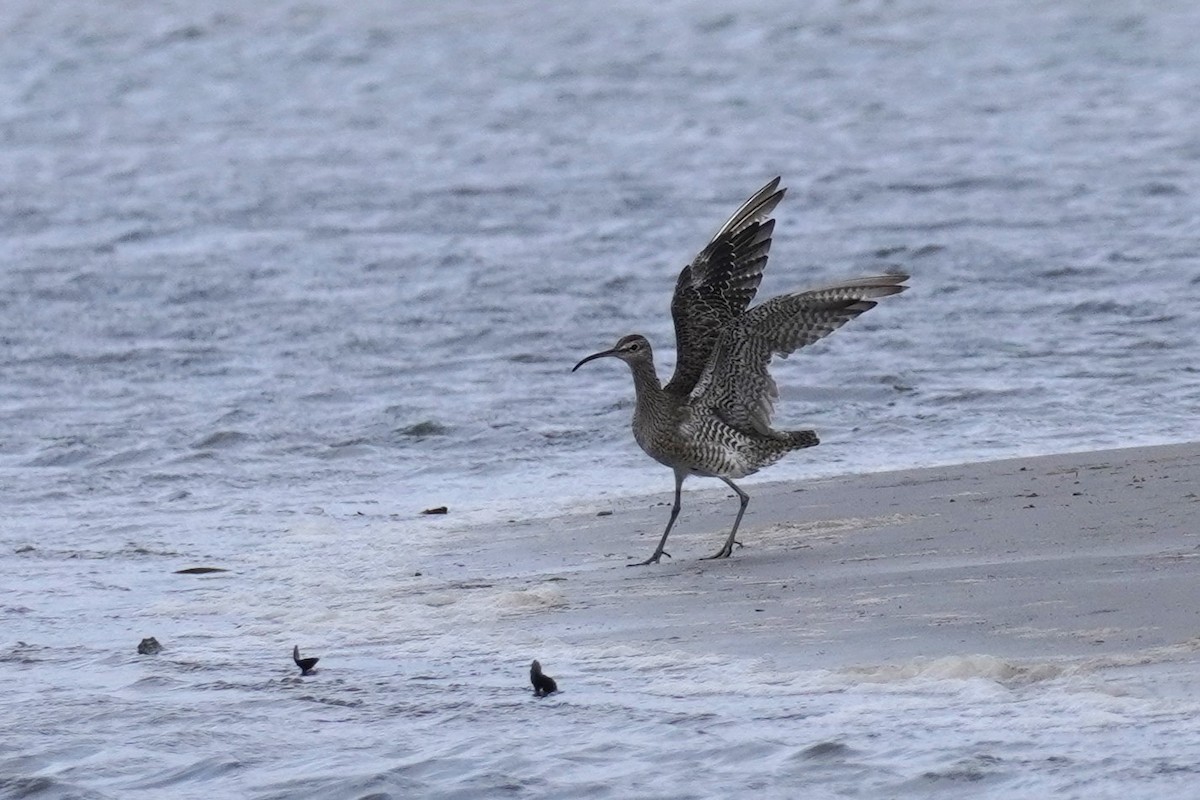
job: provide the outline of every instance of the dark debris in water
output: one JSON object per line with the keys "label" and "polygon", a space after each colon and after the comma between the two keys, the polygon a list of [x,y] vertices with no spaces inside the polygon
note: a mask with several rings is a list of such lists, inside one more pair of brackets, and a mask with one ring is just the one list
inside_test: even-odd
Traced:
{"label": "dark debris in water", "polygon": [[319,660],[319,657],[309,657],[305,658],[301,657],[297,644],[293,650],[293,659],[296,666],[300,668],[302,677],[313,674],[314,669]]}
{"label": "dark debris in water", "polygon": [[164,649],[155,637],[148,637],[141,640],[137,648],[137,652],[142,655],[155,655],[163,651]]}
{"label": "dark debris in water", "polygon": [[223,568],[209,567],[192,567],[190,568],[176,570],[174,574],[188,574],[195,575],[225,572],[229,570]]}
{"label": "dark debris in water", "polygon": [[530,676],[531,683],[534,688],[535,697],[545,697],[558,691],[557,683],[553,678],[543,673],[540,664],[538,660],[533,660],[531,665]]}
{"label": "dark debris in water", "polygon": [[448,507],[444,506],[440,506],[438,507],[428,508],[422,511],[421,514],[426,515],[444,515],[448,513]]}

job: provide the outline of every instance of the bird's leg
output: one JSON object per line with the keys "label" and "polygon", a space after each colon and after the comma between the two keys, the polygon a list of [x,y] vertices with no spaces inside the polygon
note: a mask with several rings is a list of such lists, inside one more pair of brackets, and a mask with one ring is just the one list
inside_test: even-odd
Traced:
{"label": "bird's leg", "polygon": [[722,480],[736,492],[740,500],[740,507],[731,531],[722,548],[715,554],[706,558],[705,560],[727,558],[731,555],[734,543],[740,545],[736,540],[737,531],[749,502],[749,496],[727,478],[722,477]]}
{"label": "bird's leg", "polygon": [[653,554],[647,560],[627,566],[639,566],[654,563],[659,563],[661,556],[665,555],[670,558],[670,554],[665,552],[664,547],[670,532],[680,511],[681,505],[681,489],[686,473],[676,470],[675,475],[675,483],[674,502],[667,526]]}

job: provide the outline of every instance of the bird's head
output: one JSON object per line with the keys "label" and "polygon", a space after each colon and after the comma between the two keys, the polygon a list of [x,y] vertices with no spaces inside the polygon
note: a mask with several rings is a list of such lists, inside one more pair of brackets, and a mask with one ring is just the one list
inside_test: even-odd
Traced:
{"label": "bird's head", "polygon": [[652,362],[652,352],[650,344],[643,336],[636,334],[630,334],[621,338],[613,348],[587,356],[576,364],[572,371],[578,370],[580,366],[590,361],[605,357],[615,357],[632,365],[638,362]]}

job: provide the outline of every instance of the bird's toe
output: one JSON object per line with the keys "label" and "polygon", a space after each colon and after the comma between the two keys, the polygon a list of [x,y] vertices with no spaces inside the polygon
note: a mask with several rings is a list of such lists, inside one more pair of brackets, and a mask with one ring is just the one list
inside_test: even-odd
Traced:
{"label": "bird's toe", "polygon": [[716,553],[710,556],[704,558],[701,560],[713,560],[729,558],[732,552],[732,547],[724,547]]}
{"label": "bird's toe", "polygon": [[628,564],[628,567],[641,566],[660,563],[661,555],[671,559],[671,555],[665,551],[657,551],[644,561]]}

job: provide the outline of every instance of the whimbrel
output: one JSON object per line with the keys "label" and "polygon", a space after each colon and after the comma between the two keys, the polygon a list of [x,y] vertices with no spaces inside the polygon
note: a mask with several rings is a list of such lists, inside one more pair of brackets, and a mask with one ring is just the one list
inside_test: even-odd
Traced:
{"label": "whimbrel", "polygon": [[695,259],[679,273],[671,306],[677,342],[677,365],[672,379],[663,387],[657,375],[650,344],[641,334],[624,335],[613,348],[584,357],[571,371],[596,358],[615,357],[630,365],[637,397],[632,427],[636,441],[646,453],[675,472],[674,502],[666,528],[653,554],[640,564],[659,563],[670,532],[680,512],[682,483],[690,475],[721,478],[737,495],[741,504],[731,530],[721,549],[709,558],[729,558],[750,497],[733,482],[776,462],[790,451],[819,444],[815,431],[775,431],[770,425],[778,388],[766,369],[773,355],[785,356],[820,339],[876,305],[875,299],[902,292],[908,275],[899,273],[853,279],[821,288],[778,296],[747,310],[759,286],[768,257],[774,225],[771,214],[784,195],[778,176],[754,194],[726,221]]}

